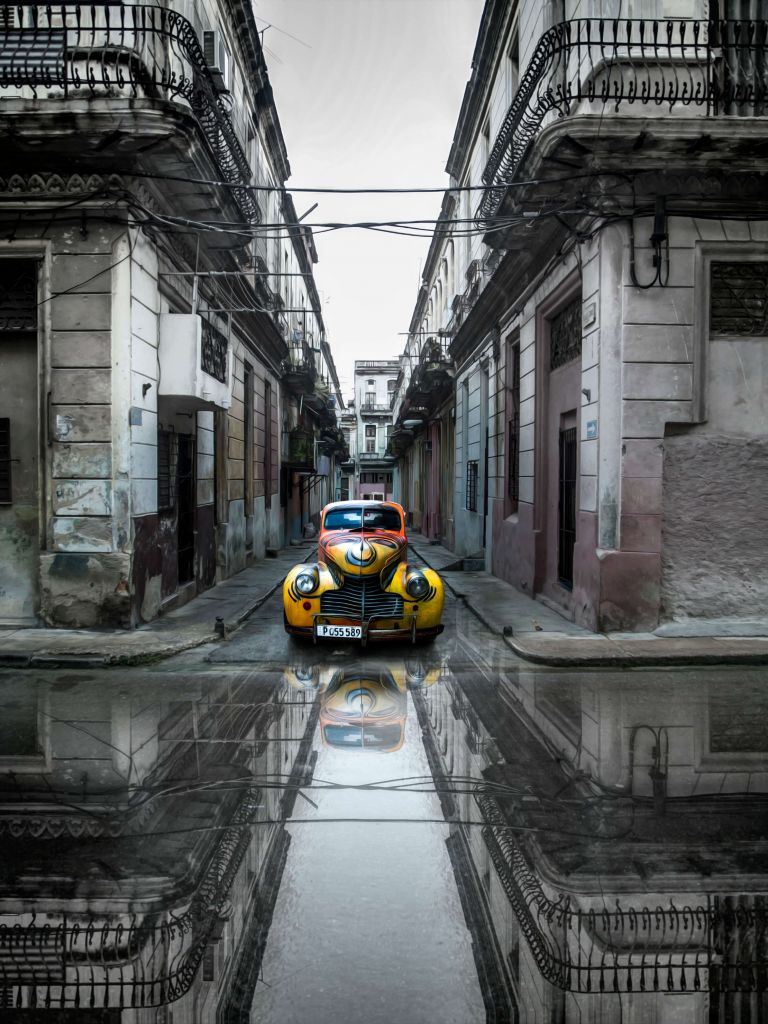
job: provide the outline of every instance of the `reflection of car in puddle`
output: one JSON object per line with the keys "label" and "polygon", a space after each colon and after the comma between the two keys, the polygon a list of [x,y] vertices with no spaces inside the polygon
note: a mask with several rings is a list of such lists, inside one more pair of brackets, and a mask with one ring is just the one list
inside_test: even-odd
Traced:
{"label": "reflection of car in puddle", "polygon": [[404,742],[407,711],[407,691],[409,686],[429,686],[440,679],[440,668],[430,668],[419,660],[386,667],[358,663],[348,667],[296,666],[286,671],[285,680],[298,689],[317,691],[320,696],[320,734],[324,745],[333,747],[372,750],[389,753],[398,750]]}

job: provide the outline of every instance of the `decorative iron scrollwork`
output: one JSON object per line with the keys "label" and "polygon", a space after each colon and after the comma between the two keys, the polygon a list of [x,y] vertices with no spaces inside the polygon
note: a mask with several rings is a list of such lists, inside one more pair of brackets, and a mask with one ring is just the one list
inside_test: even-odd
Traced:
{"label": "decorative iron scrollwork", "polygon": [[225,335],[206,319],[202,319],[201,366],[202,370],[222,383],[226,383],[228,342]]}
{"label": "decorative iron scrollwork", "polygon": [[717,336],[768,336],[768,261],[756,262],[743,262],[715,262],[711,263],[710,333]]}
{"label": "decorative iron scrollwork", "polygon": [[252,172],[230,113],[218,89],[194,29],[184,16],[163,6],[104,3],[98,4],[23,4],[0,6],[0,89],[29,87],[36,96],[38,88],[59,89],[64,97],[79,93],[112,95],[117,91],[180,102],[193,114],[224,179],[231,187],[229,191],[248,220],[257,223],[261,218],[260,207],[250,188]]}
{"label": "decorative iron scrollwork", "polygon": [[559,313],[553,317],[550,323],[550,370],[555,370],[581,355],[582,345],[581,300],[580,295],[570,303]]}
{"label": "decorative iron scrollwork", "polygon": [[584,102],[597,105],[607,114],[638,105],[646,107],[698,107],[716,115],[763,116],[768,102],[768,80],[764,72],[768,43],[767,19],[709,21],[621,19],[576,19],[555,25],[541,36],[495,140],[482,176],[486,188],[476,214],[480,220],[488,222],[497,214],[509,182],[513,181],[532,143],[548,121],[573,115],[576,107]]}

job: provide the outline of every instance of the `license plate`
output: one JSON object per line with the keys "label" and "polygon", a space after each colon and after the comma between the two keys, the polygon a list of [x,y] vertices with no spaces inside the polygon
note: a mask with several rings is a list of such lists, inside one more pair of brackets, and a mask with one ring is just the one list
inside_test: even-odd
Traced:
{"label": "license plate", "polygon": [[357,626],[319,624],[316,627],[316,635],[319,637],[325,637],[341,639],[358,639],[362,638],[362,627]]}

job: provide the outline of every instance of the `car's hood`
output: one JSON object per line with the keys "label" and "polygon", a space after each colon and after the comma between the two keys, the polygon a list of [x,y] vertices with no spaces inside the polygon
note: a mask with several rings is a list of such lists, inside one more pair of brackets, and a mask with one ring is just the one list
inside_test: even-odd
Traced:
{"label": "car's hood", "polygon": [[319,557],[321,561],[335,564],[344,574],[367,575],[378,574],[387,566],[405,559],[407,543],[405,538],[394,535],[390,531],[372,529],[363,531],[340,530],[323,532],[319,541]]}

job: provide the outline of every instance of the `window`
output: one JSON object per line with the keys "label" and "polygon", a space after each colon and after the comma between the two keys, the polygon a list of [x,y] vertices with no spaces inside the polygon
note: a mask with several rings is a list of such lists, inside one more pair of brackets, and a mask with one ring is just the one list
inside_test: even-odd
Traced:
{"label": "window", "polygon": [[380,529],[398,531],[402,528],[400,513],[394,508],[387,507],[375,508],[339,508],[329,510],[326,514],[323,525],[324,529]]}
{"label": "window", "polygon": [[8,504],[12,502],[11,450],[10,425],[10,418],[4,416],[0,421],[0,503]]}
{"label": "window", "polygon": [[507,56],[507,99],[509,105],[513,101],[519,85],[519,35],[515,30]]}
{"label": "window", "polygon": [[9,332],[34,331],[37,326],[37,262],[30,259],[3,258],[0,262],[0,332]]}
{"label": "window", "polygon": [[581,355],[582,341],[581,316],[581,299],[580,294],[550,320],[550,370],[555,370]]}
{"label": "window", "polygon": [[486,167],[490,154],[490,120],[486,119],[482,129],[481,138],[481,173]]}
{"label": "window", "polygon": [[251,517],[254,513],[253,505],[254,491],[254,391],[253,368],[245,362],[244,367],[244,483],[245,515]]}
{"label": "window", "polygon": [[272,473],[273,469],[272,458],[272,391],[270,382],[265,380],[264,386],[265,390],[264,413],[265,418],[264,435],[264,460],[263,464],[265,497],[267,501],[275,491],[272,485]]}
{"label": "window", "polygon": [[215,980],[215,944],[209,943],[204,950],[202,966],[202,980],[205,982],[211,982]]}
{"label": "window", "polygon": [[468,511],[477,512],[478,460],[472,460],[467,462],[466,477],[466,495],[465,506]]}
{"label": "window", "polygon": [[375,388],[375,380],[373,379],[369,379],[368,381],[367,379],[367,384],[368,388]]}
{"label": "window", "polygon": [[365,427],[365,449],[366,453],[372,453],[376,451],[376,424],[367,424]]}
{"label": "window", "polygon": [[711,264],[710,315],[710,333],[715,336],[744,336],[751,337],[768,335],[768,261],[758,262],[713,262]]}
{"label": "window", "polygon": [[170,431],[159,428],[157,438],[157,497],[158,511],[163,512],[171,511],[175,506],[176,454],[176,434]]}
{"label": "window", "polygon": [[519,498],[519,443],[520,421],[520,352],[519,341],[515,338],[515,342],[508,345],[506,374],[507,390],[507,481],[508,515],[516,511]]}

